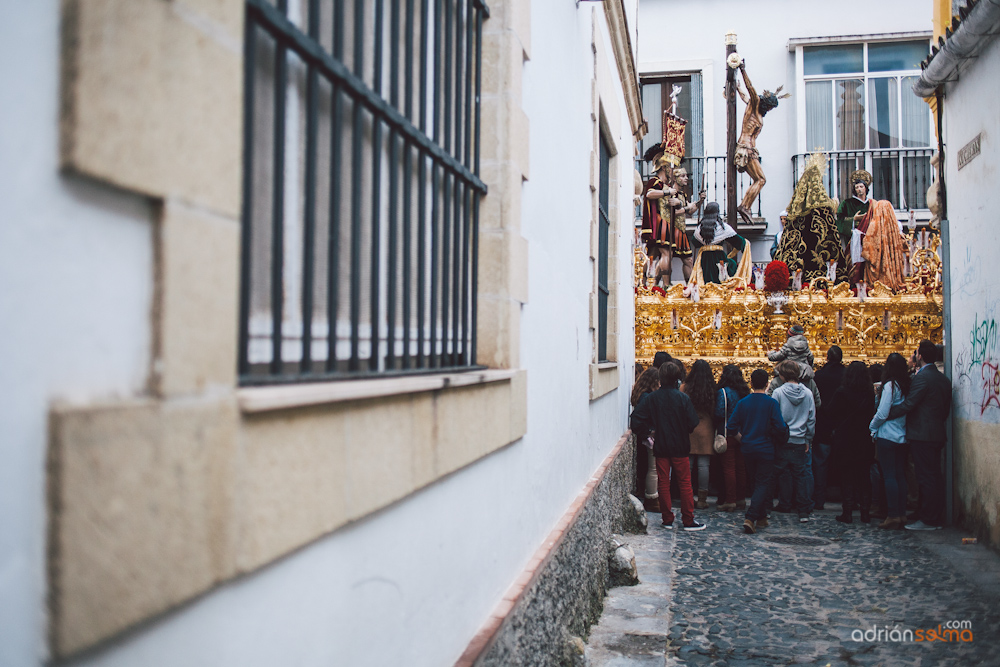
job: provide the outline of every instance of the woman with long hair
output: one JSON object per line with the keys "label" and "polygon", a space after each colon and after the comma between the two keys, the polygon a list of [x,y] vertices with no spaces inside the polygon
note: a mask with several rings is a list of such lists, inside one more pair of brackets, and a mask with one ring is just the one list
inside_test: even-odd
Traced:
{"label": "woman with long hair", "polygon": [[905,440],[905,415],[892,420],[887,419],[891,407],[902,403],[909,391],[911,378],[908,372],[905,358],[896,352],[887,357],[881,379],[881,393],[876,413],[869,425],[870,432],[875,441],[883,473],[887,507],[887,517],[878,527],[884,529],[900,529],[904,528],[907,493],[906,469],[907,451]]}
{"label": "woman with long hair", "polygon": [[874,411],[875,400],[872,382],[866,364],[855,360],[845,370],[842,383],[834,395],[831,407],[831,421],[833,428],[833,452],[842,464],[843,494],[842,514],[835,518],[840,522],[851,523],[853,510],[858,507],[862,523],[870,522],[871,491],[870,468],[874,458],[874,446],[869,428]]}
{"label": "woman with long hair", "polygon": [[727,432],[726,426],[739,400],[750,394],[750,389],[739,367],[730,363],[723,367],[718,384],[715,412],[715,422],[717,433],[727,438],[727,450],[721,455],[725,492],[724,498],[717,505],[718,509],[726,512],[746,508],[746,471],[739,440]]}
{"label": "woman with long hair", "polygon": [[[655,461],[652,446],[654,437],[652,432],[649,436],[636,443],[636,469],[635,492],[637,497],[641,497],[646,510],[652,512],[660,512],[657,488],[657,477]],[[634,410],[645,396],[659,388],[659,381],[658,368],[651,367],[640,374],[634,385],[631,397],[631,405]]]}
{"label": "woman with long hair", "polygon": [[708,505],[707,501],[710,463],[715,433],[713,416],[715,412],[716,396],[716,386],[710,366],[707,361],[698,358],[692,366],[679,390],[689,396],[699,417],[699,423],[690,436],[691,447],[690,454],[692,466],[697,465],[697,494],[696,509],[706,509]]}
{"label": "woman with long hair", "polygon": [[658,368],[651,367],[640,374],[636,379],[631,396],[630,404],[634,409],[645,394],[656,390],[659,387]]}

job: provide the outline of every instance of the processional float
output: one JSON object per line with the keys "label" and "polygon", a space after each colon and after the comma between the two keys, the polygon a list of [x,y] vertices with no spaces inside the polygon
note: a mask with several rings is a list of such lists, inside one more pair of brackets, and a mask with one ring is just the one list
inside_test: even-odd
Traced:
{"label": "processional float", "polygon": [[[879,282],[856,286],[820,277],[799,289],[766,290],[758,276],[757,281],[739,277],[695,287],[679,284],[661,287],[647,283],[643,248],[638,244],[634,252],[635,306],[635,353],[637,362],[649,366],[656,351],[664,350],[688,364],[698,358],[708,361],[717,375],[724,364],[737,364],[747,373],[757,368],[771,368],[766,353],[784,345],[790,325],[801,324],[818,361],[829,346],[837,345],[843,350],[845,362],[859,360],[869,363],[881,362],[892,352],[909,352],[923,339],[941,342],[943,329],[942,263],[938,254],[940,239],[936,233],[911,232],[905,243],[908,276],[896,291]],[[726,36],[727,56],[726,92],[728,129],[726,173],[726,222],[736,228],[736,216],[749,209],[746,200],[737,204],[736,169],[748,159],[755,160],[750,169],[760,168],[753,142],[761,127],[750,117],[751,141],[747,142],[748,119],[757,109],[748,109],[740,136],[736,128],[737,70],[749,86],[743,60],[736,52],[736,35],[731,32]],[[664,115],[663,148],[672,155],[684,156],[684,121],[671,112]],[[749,97],[738,91],[749,106],[759,99],[751,88]],[[756,198],[759,187],[751,193]]]}

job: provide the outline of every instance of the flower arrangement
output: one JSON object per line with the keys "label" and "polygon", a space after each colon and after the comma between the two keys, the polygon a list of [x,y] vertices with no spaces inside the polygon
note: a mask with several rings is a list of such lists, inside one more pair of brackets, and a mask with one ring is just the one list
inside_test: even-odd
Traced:
{"label": "flower arrangement", "polygon": [[783,261],[775,260],[769,263],[765,269],[764,276],[764,290],[770,292],[782,292],[788,289],[790,278],[790,273],[787,265]]}
{"label": "flower arrangement", "polygon": [[658,294],[663,297],[666,297],[666,293],[664,289],[658,286],[651,287],[651,291]]}

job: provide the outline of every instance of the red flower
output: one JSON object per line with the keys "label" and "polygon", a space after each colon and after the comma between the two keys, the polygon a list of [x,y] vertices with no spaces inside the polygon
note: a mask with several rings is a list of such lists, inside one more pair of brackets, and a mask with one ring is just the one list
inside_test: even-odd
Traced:
{"label": "red flower", "polygon": [[654,286],[651,290],[653,292],[660,294],[660,295],[665,297],[666,295],[665,290],[662,288],[658,286]]}
{"label": "red flower", "polygon": [[775,292],[784,291],[788,289],[790,277],[789,269],[785,263],[775,259],[766,266],[764,274],[764,289],[769,292]]}

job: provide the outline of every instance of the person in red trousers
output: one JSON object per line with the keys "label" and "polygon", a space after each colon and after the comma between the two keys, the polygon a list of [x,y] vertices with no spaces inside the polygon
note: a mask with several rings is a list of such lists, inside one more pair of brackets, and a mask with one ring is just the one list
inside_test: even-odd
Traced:
{"label": "person in red trousers", "polygon": [[702,531],[706,526],[694,519],[694,499],[691,485],[689,456],[691,447],[690,435],[699,423],[699,418],[689,397],[678,390],[676,385],[682,376],[682,369],[670,361],[659,368],[660,388],[648,394],[639,402],[630,419],[630,426],[634,434],[641,440],[652,430],[654,434],[653,452],[656,458],[657,480],[663,527],[673,528],[674,517],[670,500],[670,477],[672,473],[676,478],[681,497],[681,512],[684,531]]}

